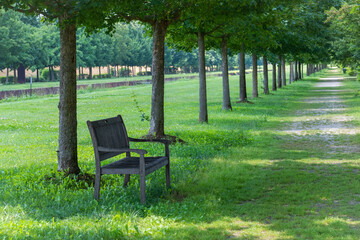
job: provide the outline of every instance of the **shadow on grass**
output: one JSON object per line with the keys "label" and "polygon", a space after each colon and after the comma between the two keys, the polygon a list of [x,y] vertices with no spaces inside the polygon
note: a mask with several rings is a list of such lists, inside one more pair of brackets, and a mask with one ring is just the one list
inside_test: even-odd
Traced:
{"label": "shadow on grass", "polygon": [[[140,231],[136,221],[142,221],[147,218],[164,219],[175,222],[158,239],[181,239],[185,238],[224,239],[228,238],[249,239],[259,239],[263,237],[261,231],[271,231],[279,235],[279,239],[287,237],[309,239],[319,236],[324,239],[329,238],[359,236],[360,207],[359,164],[353,160],[359,159],[355,152],[340,152],[328,153],[327,144],[320,141],[323,135],[314,133],[313,142],[282,132],[273,132],[280,127],[294,122],[280,122],[282,118],[286,117],[296,109],[306,110],[314,108],[314,104],[304,104],[299,98],[319,96],[327,96],[325,92],[308,92],[309,86],[317,81],[309,79],[299,87],[281,89],[274,95],[254,100],[255,104],[236,106],[234,111],[230,113],[217,112],[204,130],[173,130],[172,134],[184,138],[188,145],[176,145],[171,147],[173,188],[170,192],[165,190],[165,173],[158,170],[147,177],[147,194],[148,206],[139,205],[139,180],[135,176],[127,189],[122,188],[122,177],[114,176],[106,176],[103,180],[100,203],[93,200],[93,188],[82,189],[75,185],[57,184],[50,184],[43,178],[47,173],[47,167],[40,166],[30,169],[13,167],[0,172],[0,208],[9,210],[9,222],[15,221],[22,226],[23,232],[18,235],[21,239],[29,235],[42,238],[70,236],[82,236],[86,238],[150,238],[154,235],[143,225]],[[339,134],[332,140],[341,143],[344,138],[355,144],[360,135]],[[35,227],[25,221],[40,221],[47,226]],[[87,225],[90,230],[82,230],[77,223]],[[178,121],[179,125],[189,125],[189,120]],[[149,150],[154,154],[161,150],[156,147]],[[123,218],[117,220],[116,215],[127,215]],[[351,94],[346,92],[343,96],[350,99]],[[275,118],[279,120],[268,120],[267,116]],[[330,158],[323,161],[326,154]],[[125,225],[132,219],[132,224]],[[13,237],[12,233],[4,236]]]}

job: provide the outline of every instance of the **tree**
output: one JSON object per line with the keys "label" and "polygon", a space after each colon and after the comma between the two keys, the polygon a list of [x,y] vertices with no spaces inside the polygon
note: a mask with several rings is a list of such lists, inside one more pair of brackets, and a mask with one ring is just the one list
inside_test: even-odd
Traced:
{"label": "tree", "polygon": [[168,0],[167,2],[154,0],[146,1],[141,0],[121,1],[115,0],[112,11],[114,16],[113,15],[112,22],[114,23],[118,21],[131,21],[135,20],[150,25],[153,36],[152,59],[152,90],[151,115],[150,128],[148,133],[149,137],[165,137],[164,124],[164,61],[165,39],[166,32],[169,26],[180,18],[182,12],[185,7],[185,1]]}
{"label": "tree", "polygon": [[3,51],[7,50],[1,58],[3,58],[2,65],[7,68],[12,68],[14,71],[14,80],[16,83],[16,72],[21,63],[24,66],[28,66],[31,62],[29,34],[24,33],[32,32],[32,28],[30,25],[24,24],[21,19],[21,14],[13,11],[8,11],[0,10],[0,23],[1,31],[5,34],[1,37],[4,37],[2,47]]}
{"label": "tree", "polygon": [[332,7],[331,9],[327,11],[327,20],[326,22],[331,24],[330,28],[333,38],[331,50],[332,60],[337,63],[343,66],[350,66],[354,68],[359,64],[360,60],[360,45],[358,41],[358,37],[360,33],[360,26],[359,22],[360,18],[360,10],[359,6],[360,2],[359,0],[351,0],[353,1],[344,2],[341,7],[337,6]]}
{"label": "tree", "polygon": [[41,15],[50,21],[57,21],[60,28],[60,90],[59,113],[59,161],[58,170],[70,173],[79,173],[80,171],[78,164],[77,151],[77,121],[76,98],[76,30],[78,26],[85,25],[92,29],[102,27],[105,17],[100,9],[106,9],[106,3],[95,1],[82,1],[62,0],[57,2],[44,0],[29,1],[25,0],[18,1],[12,0],[0,0],[0,6],[8,9],[12,9],[24,13],[32,15]]}

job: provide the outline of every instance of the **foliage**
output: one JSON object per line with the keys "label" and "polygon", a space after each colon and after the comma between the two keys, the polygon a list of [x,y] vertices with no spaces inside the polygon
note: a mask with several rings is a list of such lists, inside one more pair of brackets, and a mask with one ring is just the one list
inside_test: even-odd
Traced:
{"label": "foliage", "polygon": [[[13,84],[14,82],[14,77],[13,76],[9,76],[8,79],[8,83],[9,83]],[[0,77],[0,83],[2,84],[6,84],[6,77]]]}
{"label": "foliage", "polygon": [[[10,10],[5,14],[0,16],[0,22],[3,21],[2,31],[4,37],[0,39],[4,44],[0,46],[1,57],[6,60],[0,61],[2,65],[1,70],[7,67],[13,68],[16,63],[21,62],[29,68],[33,70],[46,68],[50,66],[59,66],[60,48],[59,31],[55,24],[41,22],[39,17],[31,18],[19,13]],[[116,66],[151,66],[152,38],[146,35],[144,26],[135,22],[130,24],[119,23],[115,25],[114,32],[109,36],[104,30],[96,33],[90,34],[86,32],[85,28],[80,28],[77,32],[77,67],[104,67],[109,65]],[[171,73],[173,68],[181,68],[183,72],[193,72],[197,70],[198,59],[196,53],[179,52],[166,46],[165,55],[165,64],[168,73]],[[207,66],[210,68],[221,65],[220,56],[217,51],[207,52]],[[4,36],[10,31],[19,31],[19,36],[8,39]],[[24,29],[19,29],[9,23],[6,19],[11,17],[14,23],[18,18],[17,26]],[[22,41],[25,45],[22,50],[18,49],[22,46],[19,42],[21,38],[25,38]],[[235,60],[230,66],[234,67],[237,65]],[[121,72],[120,76],[129,76]],[[25,31],[31,34],[21,34]],[[48,81],[48,77],[42,79]],[[13,49],[12,44],[17,48]]]}
{"label": "foliage", "polygon": [[327,21],[331,23],[331,26],[334,40],[332,44],[332,55],[334,62],[344,66],[350,66],[355,68],[359,65],[360,61],[360,46],[358,42],[358,37],[360,33],[360,26],[359,22],[360,18],[360,11],[359,7],[360,1],[356,0],[344,2],[342,6],[337,8],[333,6],[327,13],[328,17]]}
{"label": "foliage", "polygon": [[[51,73],[48,68],[46,68],[42,70],[41,73],[41,79],[46,79],[46,80],[50,79],[50,75]],[[52,70],[54,71],[55,80],[54,78],[55,81],[59,81],[60,76],[60,72],[56,70]]]}

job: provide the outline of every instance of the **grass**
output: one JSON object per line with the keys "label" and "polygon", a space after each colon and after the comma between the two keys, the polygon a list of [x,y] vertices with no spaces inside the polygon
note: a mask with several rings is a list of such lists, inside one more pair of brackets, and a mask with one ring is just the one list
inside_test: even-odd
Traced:
{"label": "grass", "polygon": [[[151,79],[151,76],[135,76],[133,77],[110,78],[97,79],[87,80],[77,80],[77,84],[80,85],[88,85],[102,83],[106,83],[124,81],[132,81],[147,80]],[[4,84],[0,84],[0,91],[18,90],[29,89],[30,89],[30,83],[28,82],[24,84],[10,84],[6,85]],[[58,81],[56,82],[33,82],[32,89],[38,88],[43,88],[56,87],[60,86]],[[181,74],[167,74],[166,73],[165,78],[179,77],[185,77],[183,78],[189,77],[198,76],[198,73],[183,73]],[[221,74],[221,72],[209,72],[207,77],[211,77],[212,74]],[[252,72],[252,69],[248,69],[247,72],[250,73]],[[232,73],[236,73],[238,71],[229,71]],[[262,70],[261,66],[258,70]],[[271,66],[270,69],[271,71]]]}
{"label": "grass", "polygon": [[[164,172],[158,170],[147,177],[147,206],[139,205],[139,183],[135,176],[127,189],[122,188],[122,176],[104,176],[102,186],[100,203],[93,200],[93,188],[86,183],[59,176],[48,180],[56,171],[56,157],[58,126],[57,95],[4,101],[0,102],[0,218],[0,238],[10,239],[230,239],[357,239],[360,235],[360,196],[359,157],[357,152],[342,152],[329,154],[324,144],[316,139],[310,143],[302,139],[295,139],[283,130],[296,118],[294,114],[298,111],[318,107],[317,103],[305,105],[302,98],[316,96],[311,90],[318,77],[328,74],[323,72],[311,78],[297,82],[270,95],[250,100],[256,104],[235,104],[238,94],[238,77],[234,76],[230,78],[233,112],[221,111],[221,78],[208,78],[209,124],[198,124],[198,80],[183,80],[166,84],[165,109],[165,128],[167,134],[175,135],[185,140],[188,144],[171,146],[171,159],[172,189],[166,192]],[[84,92],[78,95],[78,139],[80,168],[87,173],[94,174],[94,158],[89,134],[85,123],[88,119],[93,120],[122,114],[130,136],[139,137],[146,133],[149,126],[135,106],[134,98],[145,113],[150,113],[151,85],[141,85]],[[344,114],[354,117],[353,126],[359,128],[359,97],[355,97],[355,90],[360,88],[359,82],[346,81],[344,89],[354,89],[344,96],[348,108]],[[336,141],[340,144],[358,144],[358,134],[350,136],[338,134]],[[162,152],[162,146],[145,145],[152,155]],[[316,137],[316,133],[310,131],[306,133]],[[251,82],[247,89],[251,94]]]}
{"label": "grass", "polygon": [[[77,80],[77,84],[80,85],[88,85],[100,83],[118,82],[121,81],[128,81],[151,80],[151,76],[133,76],[135,77],[131,77],[109,78],[98,79],[86,80]],[[28,82],[25,84],[10,84],[6,85],[4,84],[0,84],[0,91],[14,90],[23,89],[30,89],[30,83]],[[56,87],[60,86],[58,81],[54,82],[33,82],[33,88],[41,88]],[[179,77],[184,77],[184,78],[192,76],[198,76],[198,73],[185,73],[183,74],[167,74],[166,73],[165,78]],[[221,72],[215,72],[213,73],[221,74]]]}

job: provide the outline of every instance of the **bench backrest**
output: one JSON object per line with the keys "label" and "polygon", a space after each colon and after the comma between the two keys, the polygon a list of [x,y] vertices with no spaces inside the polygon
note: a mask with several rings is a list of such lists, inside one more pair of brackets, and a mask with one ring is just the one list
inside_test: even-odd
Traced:
{"label": "bench backrest", "polygon": [[108,153],[98,151],[98,147],[128,149],[129,147],[129,142],[127,133],[122,117],[119,115],[116,117],[94,121],[86,121],[89,129],[93,144],[96,160],[102,161],[115,156],[122,152],[106,152]]}

